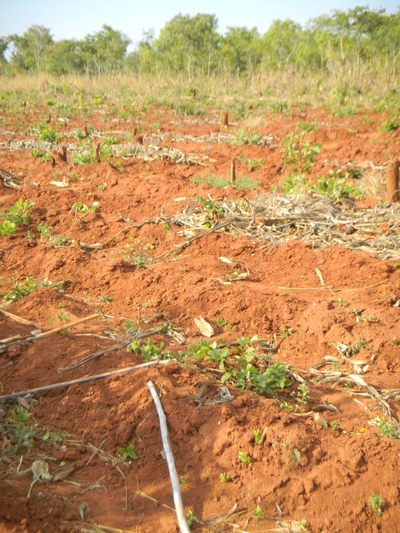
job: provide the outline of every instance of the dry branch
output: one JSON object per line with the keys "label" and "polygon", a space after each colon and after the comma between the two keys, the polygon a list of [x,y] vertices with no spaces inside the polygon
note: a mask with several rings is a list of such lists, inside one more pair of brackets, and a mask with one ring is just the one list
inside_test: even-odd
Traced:
{"label": "dry branch", "polygon": [[156,360],[116,370],[67,381],[52,384],[16,392],[15,392],[0,396],[0,401],[10,400],[27,395],[33,395],[54,390],[60,388],[67,387],[73,385],[110,377],[121,374],[132,372],[136,370],[158,364],[163,365],[167,364],[169,360],[162,361]]}

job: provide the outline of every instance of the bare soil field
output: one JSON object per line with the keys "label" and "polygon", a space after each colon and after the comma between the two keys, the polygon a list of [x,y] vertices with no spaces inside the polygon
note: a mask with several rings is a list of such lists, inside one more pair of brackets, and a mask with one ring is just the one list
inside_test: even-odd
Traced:
{"label": "bare soil field", "polygon": [[[206,109],[200,114],[186,114],[167,107],[149,107],[136,117],[108,117],[106,103],[84,118],[63,118],[49,105],[30,110],[2,110],[0,119],[0,207],[4,227],[0,240],[0,385],[0,428],[1,450],[0,530],[20,532],[88,531],[177,532],[170,480],[162,444],[158,416],[146,382],[153,381],[164,409],[187,517],[192,531],[235,531],[400,532],[400,427],[398,423],[400,391],[400,203],[383,203],[387,163],[399,154],[400,130],[383,131],[384,116],[368,112],[338,118],[321,109],[258,112],[221,126],[219,110]],[[331,171],[337,185],[342,177],[364,194],[351,200],[341,189],[328,196],[309,185],[308,194],[282,185],[298,162],[311,185]],[[86,381],[7,398],[8,394],[87,377]],[[96,379],[91,376],[129,368],[146,362],[150,365]],[[18,200],[21,220],[9,213]]]}

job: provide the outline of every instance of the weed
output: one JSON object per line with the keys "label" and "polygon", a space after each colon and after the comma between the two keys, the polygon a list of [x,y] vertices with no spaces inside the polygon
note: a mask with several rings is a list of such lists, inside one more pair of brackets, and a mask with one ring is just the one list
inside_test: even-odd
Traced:
{"label": "weed", "polygon": [[400,342],[400,341],[397,337],[393,337],[392,342],[393,345],[395,346],[399,346]]}
{"label": "weed", "polygon": [[266,161],[266,157],[260,158],[248,158],[242,155],[240,155],[236,158],[239,160],[243,160],[246,166],[251,170],[256,170],[260,168],[264,165]]}
{"label": "weed", "polygon": [[0,219],[4,220],[4,222],[0,224],[0,235],[7,235],[16,232],[16,227],[29,223],[31,220],[31,211],[34,206],[34,202],[31,200],[24,200],[20,198],[12,205],[9,208],[6,212],[0,214]]}
{"label": "weed", "polygon": [[4,295],[3,300],[5,302],[11,301],[15,301],[30,294],[35,288],[42,287],[51,286],[58,289],[62,291],[64,288],[64,282],[61,281],[55,284],[47,279],[42,281],[36,280],[30,277],[26,277],[24,281],[15,281],[13,287],[9,292]]}
{"label": "weed", "polygon": [[101,204],[97,201],[93,202],[91,207],[90,205],[90,207],[86,204],[85,204],[80,201],[76,201],[78,202],[74,202],[71,208],[70,212],[73,213],[81,213],[86,215],[87,214],[91,212],[94,213],[96,210],[100,205]]}
{"label": "weed", "polygon": [[360,325],[363,320],[366,323],[370,323],[375,322],[376,318],[372,315],[367,316],[365,313],[361,313],[359,310],[355,309],[352,310],[354,311],[352,311],[356,318],[356,322]]}
{"label": "weed", "polygon": [[33,444],[33,440],[36,435],[36,428],[28,424],[31,417],[31,413],[28,410],[21,406],[17,406],[11,411],[9,421],[12,426],[10,443],[8,449],[9,453],[18,453],[25,448],[31,448]]}
{"label": "weed", "polygon": [[216,318],[215,316],[215,321],[218,326],[222,328],[226,326],[230,330],[234,329],[233,328],[232,324],[227,320],[219,316],[217,316]]}
{"label": "weed", "polygon": [[281,113],[286,112],[289,108],[288,102],[285,100],[281,101],[275,102],[270,105],[270,108],[271,112],[276,113]]}
{"label": "weed", "polygon": [[214,187],[227,187],[231,185],[238,189],[242,189],[253,190],[259,186],[259,181],[255,180],[248,176],[241,176],[236,179],[234,184],[232,184],[228,176],[224,177],[219,175],[209,173],[207,174],[199,175],[191,179],[192,182],[198,185],[201,184],[205,184]]}
{"label": "weed", "polygon": [[259,504],[258,503],[255,509],[254,516],[255,514],[256,519],[258,519],[262,517],[262,510]]}
{"label": "weed", "polygon": [[261,440],[261,433],[259,428],[257,428],[253,430],[253,435],[255,444],[258,446],[260,444]]}
{"label": "weed", "polygon": [[343,298],[339,297],[341,298],[338,298],[338,302],[340,307],[343,308],[344,303]]}
{"label": "weed", "polygon": [[315,193],[328,196],[337,201],[343,197],[351,199],[361,199],[364,197],[363,192],[350,181],[348,181],[347,173],[344,177],[340,168],[338,171],[332,171],[331,169],[325,177],[319,177],[316,185],[312,186],[311,189]]}
{"label": "weed", "polygon": [[364,339],[360,338],[353,345],[350,343],[347,347],[345,351],[345,355],[349,357],[356,354],[360,352],[361,348],[363,348],[367,350],[369,350],[369,348]]}
{"label": "weed", "polygon": [[279,334],[282,338],[286,338],[286,339],[292,336],[293,332],[293,328],[289,327],[290,328],[285,327],[279,329]]}
{"label": "weed", "polygon": [[316,130],[318,125],[316,122],[301,122],[301,121],[296,124],[296,128],[304,132],[311,132]]}
{"label": "weed", "polygon": [[95,163],[97,159],[96,156],[94,147],[92,145],[88,145],[83,147],[83,150],[78,152],[78,151],[72,153],[71,158],[72,163],[77,164],[81,164],[83,165],[88,164]]}
{"label": "weed", "polygon": [[285,168],[290,167],[292,174],[307,173],[311,171],[313,164],[315,160],[315,156],[319,154],[321,150],[321,144],[317,143],[312,147],[309,141],[304,141],[304,131],[300,134],[291,133],[282,140],[282,146],[281,151],[283,163]]}
{"label": "weed", "polygon": [[150,244],[145,243],[141,243],[137,238],[131,244],[127,244],[126,247],[128,254],[125,258],[126,260],[140,269],[146,269],[147,265],[153,262],[154,258],[154,254],[150,254],[150,250],[153,250],[154,246]]}
{"label": "weed", "polygon": [[300,519],[294,522],[295,529],[296,528],[301,531],[306,531],[307,529],[307,520],[305,519]]}
{"label": "weed", "polygon": [[369,497],[368,503],[374,512],[380,517],[383,511],[384,500],[382,496],[378,494],[374,493]]}
{"label": "weed", "polygon": [[120,447],[119,449],[122,461],[125,462],[129,460],[137,461],[139,458],[132,443],[131,443],[126,447]]}
{"label": "weed", "polygon": [[112,297],[111,296],[104,293],[102,293],[101,296],[101,301],[107,303],[105,302],[110,303],[112,301]]}
{"label": "weed", "polygon": [[52,159],[52,157],[50,153],[40,149],[32,149],[30,153],[32,157],[34,157],[39,158],[41,162],[50,162]]}
{"label": "weed", "polygon": [[221,472],[219,476],[220,481],[224,483],[230,482],[232,480],[227,472]]}
{"label": "weed", "polygon": [[383,122],[380,127],[381,127],[382,130],[388,132],[398,130],[396,129],[400,128],[400,122],[398,119],[392,118]]}
{"label": "weed", "polygon": [[247,453],[243,451],[239,451],[238,454],[238,459],[246,465],[249,466],[253,465],[252,464],[252,459]]}
{"label": "weed", "polygon": [[54,144],[55,144],[59,141],[60,137],[60,136],[53,127],[49,124],[42,124],[40,125],[39,126],[39,138],[44,141]]}
{"label": "weed", "polygon": [[194,513],[193,509],[189,509],[186,515],[186,520],[189,527],[190,527],[194,524],[193,523],[198,521],[198,520]]}
{"label": "weed", "polygon": [[396,439],[400,439],[400,423],[393,418],[387,420],[383,417],[376,419],[374,425],[377,426],[380,431],[381,437],[388,437]]}
{"label": "weed", "polygon": [[171,354],[164,349],[164,344],[162,341],[159,346],[152,341],[151,337],[147,342],[143,344],[140,339],[134,339],[131,343],[129,347],[132,352],[136,354],[140,354],[145,360],[150,361],[154,360],[167,359],[171,357]]}
{"label": "weed", "polygon": [[208,228],[210,225],[223,217],[225,213],[225,209],[216,202],[211,197],[207,198],[200,196],[198,200],[203,206],[207,212],[207,222],[206,224]]}
{"label": "weed", "polygon": [[246,131],[242,129],[240,129],[236,132],[235,137],[235,143],[239,145],[244,145],[261,144],[263,139],[263,137],[261,133],[255,130],[253,131]]}

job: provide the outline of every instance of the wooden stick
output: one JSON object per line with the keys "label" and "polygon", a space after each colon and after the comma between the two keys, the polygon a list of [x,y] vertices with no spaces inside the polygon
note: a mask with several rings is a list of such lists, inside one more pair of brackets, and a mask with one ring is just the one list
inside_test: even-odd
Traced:
{"label": "wooden stick", "polygon": [[156,408],[160,424],[160,428],[164,451],[167,461],[172,488],[175,508],[180,529],[182,533],[191,533],[187,523],[182,500],[181,492],[173,455],[169,440],[165,414],[163,410],[162,405],[154,386],[152,382],[148,380],[147,385],[153,398]]}
{"label": "wooden stick", "polygon": [[[101,316],[97,313],[85,317],[75,321],[44,332],[37,335],[32,335],[18,339],[15,342],[27,341],[28,342],[46,337],[52,334],[69,329],[77,325],[92,319]],[[0,342],[4,342],[4,340],[0,341]]]}
{"label": "wooden stick", "polygon": [[61,382],[17,392],[15,392],[0,396],[0,401],[13,399],[30,394],[32,395],[57,389],[73,385],[109,377],[134,371],[139,369],[158,364],[163,365],[167,364],[169,360],[160,361],[156,360],[137,365],[123,368],[118,370],[103,373],[89,376],[68,381]]}
{"label": "wooden stick", "polygon": [[37,327],[37,325],[33,322],[18,316],[3,309],[0,309],[0,313],[9,318],[21,324],[34,326]]}

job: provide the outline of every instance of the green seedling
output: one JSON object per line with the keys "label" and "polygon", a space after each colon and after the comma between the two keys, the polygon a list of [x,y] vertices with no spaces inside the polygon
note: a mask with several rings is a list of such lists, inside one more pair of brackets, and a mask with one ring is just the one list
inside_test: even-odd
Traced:
{"label": "green seedling", "polygon": [[312,146],[310,142],[304,140],[305,132],[299,134],[291,133],[282,140],[281,154],[285,169],[290,167],[290,172],[293,176],[310,172],[315,161],[315,156],[319,154],[321,150],[321,144],[317,143]]}
{"label": "green seedling", "polygon": [[129,460],[137,461],[139,458],[132,443],[131,443],[126,447],[120,447],[119,449],[122,461],[125,462]]}
{"label": "green seedling", "polygon": [[231,479],[228,473],[226,472],[221,472],[219,476],[221,482],[226,483],[231,481]]}
{"label": "green seedling", "polygon": [[360,339],[356,341],[352,346],[351,342],[347,347],[345,351],[345,355],[349,357],[356,354],[360,352],[361,348],[364,348],[365,350],[369,350],[369,346],[366,343],[364,339],[360,338]]}
{"label": "green seedling", "polygon": [[395,346],[399,346],[400,342],[400,341],[397,337],[393,337],[392,342],[393,345]]}
{"label": "green seedling", "polygon": [[257,428],[253,430],[253,435],[255,444],[258,446],[260,445],[261,439],[261,433],[259,428]]}
{"label": "green seedling", "polygon": [[39,138],[44,141],[54,144],[58,143],[60,136],[53,127],[49,124],[41,124],[39,127]]}
{"label": "green seedling", "polygon": [[285,327],[284,328],[280,328],[278,332],[279,332],[279,334],[282,338],[286,338],[286,339],[292,336],[293,332],[293,328],[289,327],[290,328]]}
{"label": "green seedling", "polygon": [[190,527],[194,524],[193,523],[198,521],[198,520],[194,513],[193,509],[189,509],[186,515],[186,520],[189,527]]}
{"label": "green seedling", "polygon": [[343,308],[344,303],[343,298],[339,297],[341,298],[338,298],[338,302],[340,307]]}
{"label": "green seedling", "polygon": [[368,501],[368,503],[374,512],[379,516],[381,516],[383,509],[384,501],[383,497],[379,494],[373,493],[370,497]]}
{"label": "green seedling", "polygon": [[262,144],[263,138],[262,134],[256,130],[252,131],[246,131],[242,129],[240,129],[236,132],[235,139],[235,143],[239,145],[243,145]]}
{"label": "green seedling", "polygon": [[140,269],[144,269],[150,264],[154,261],[154,254],[149,252],[154,249],[153,245],[146,243],[141,243],[137,238],[131,244],[127,244],[125,248],[128,252],[128,256],[125,256],[125,260],[134,265]]}
{"label": "green seedling", "polygon": [[262,510],[259,504],[258,503],[255,509],[254,514],[254,516],[257,518],[255,519],[260,519],[262,516]]}
{"label": "green seedling", "polygon": [[382,437],[388,437],[396,439],[400,439],[400,423],[393,418],[387,420],[383,417],[377,418],[375,424],[378,428]]}
{"label": "green seedling", "polygon": [[8,210],[0,214],[0,220],[5,220],[0,225],[0,235],[6,235],[11,234],[16,232],[16,227],[24,225],[31,221],[31,212],[34,206],[34,202],[31,200],[24,200],[20,198],[20,199],[15,202],[15,204],[11,205]]}
{"label": "green seedling", "polygon": [[238,459],[246,465],[249,466],[253,465],[252,464],[252,459],[247,453],[243,451],[239,451],[238,454]]}

